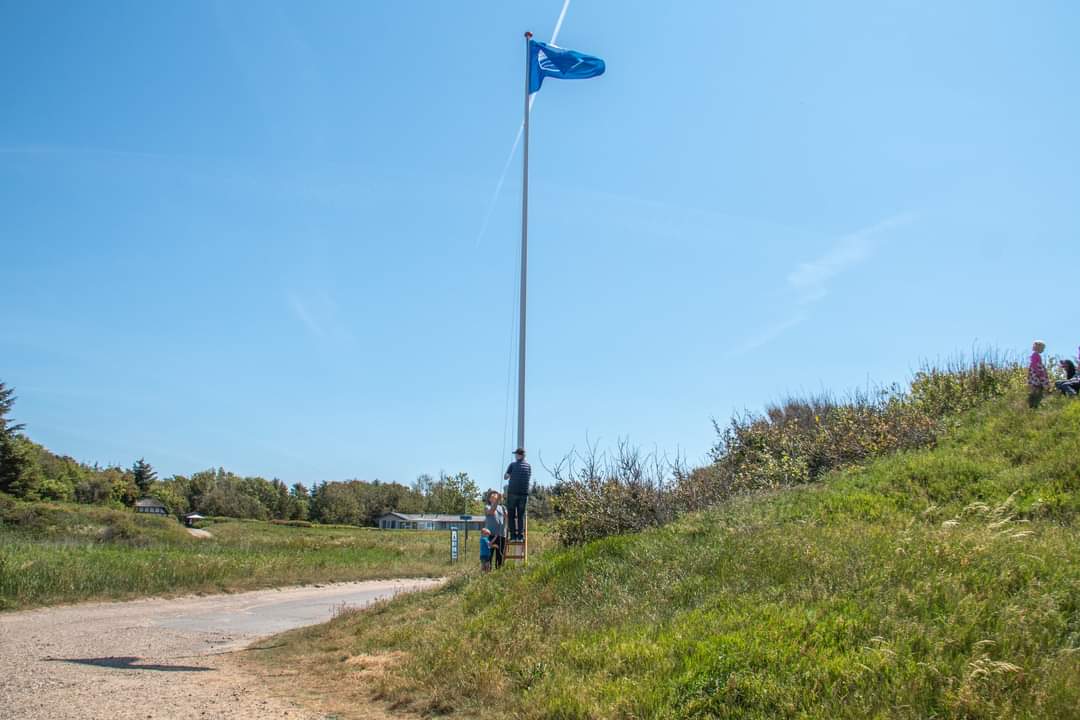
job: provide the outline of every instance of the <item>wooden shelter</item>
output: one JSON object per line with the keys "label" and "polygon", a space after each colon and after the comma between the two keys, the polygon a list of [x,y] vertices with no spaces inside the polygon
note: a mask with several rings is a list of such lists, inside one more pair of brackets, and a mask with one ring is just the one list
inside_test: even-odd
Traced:
{"label": "wooden shelter", "polygon": [[153,497],[145,497],[137,500],[134,507],[135,513],[142,513],[160,515],[168,515],[168,511],[166,505],[158,499]]}
{"label": "wooden shelter", "polygon": [[189,527],[194,527],[196,523],[207,518],[197,513],[189,513],[184,516],[184,524]]}

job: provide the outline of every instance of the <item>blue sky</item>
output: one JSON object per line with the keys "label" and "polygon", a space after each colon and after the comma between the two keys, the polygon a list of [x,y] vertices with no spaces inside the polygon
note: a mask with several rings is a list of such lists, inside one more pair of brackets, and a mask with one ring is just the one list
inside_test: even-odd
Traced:
{"label": "blue sky", "polygon": [[[33,439],[85,461],[128,465],[143,455],[165,475],[216,466],[296,482],[353,478],[410,482],[421,472],[468,470],[483,486],[496,481],[510,447],[507,395],[514,326],[521,171],[516,156],[499,197],[491,199],[522,117],[523,30],[548,40],[564,2],[116,2],[0,2],[0,247],[6,287],[0,311],[0,378],[20,394],[15,413]],[[605,58],[609,71],[597,80],[545,83],[534,104],[531,167],[528,436],[531,458],[551,461],[587,438],[611,446],[619,437],[699,462],[715,438],[710,422],[798,391],[838,390],[905,379],[918,363],[986,344],[1019,354],[1038,336],[1057,354],[1074,354],[1080,342],[1075,272],[1080,118],[1079,5],[1065,2],[628,3],[571,1],[558,44]]]}

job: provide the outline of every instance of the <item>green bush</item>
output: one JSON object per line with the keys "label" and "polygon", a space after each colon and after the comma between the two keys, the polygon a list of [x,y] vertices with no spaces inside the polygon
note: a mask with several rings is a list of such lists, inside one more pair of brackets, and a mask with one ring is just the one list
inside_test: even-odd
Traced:
{"label": "green bush", "polygon": [[660,525],[686,512],[710,507],[736,494],[775,489],[814,482],[830,472],[900,451],[931,446],[959,413],[1025,385],[1026,375],[1022,365],[988,352],[969,361],[954,360],[941,367],[926,366],[916,373],[907,389],[895,385],[872,393],[855,393],[841,401],[828,396],[790,399],[766,409],[763,415],[748,414],[734,417],[727,426],[715,425],[718,439],[711,451],[713,463],[687,472],[676,463],[657,462],[655,456],[643,456],[623,443],[611,459],[590,447],[585,455],[571,454],[553,470],[557,483],[557,535],[564,544],[574,544]]}
{"label": "green bush", "polygon": [[557,481],[551,498],[556,517],[555,534],[564,545],[579,544],[607,536],[636,532],[668,522],[675,517],[676,512],[670,487],[673,475],[681,474],[679,466],[653,454],[645,455],[625,442],[620,442],[614,454],[599,453],[596,445],[589,445],[584,453],[570,453],[551,470]]}
{"label": "green bush", "polygon": [[100,535],[101,542],[109,542],[124,541],[129,543],[141,539],[142,534],[136,525],[132,517],[124,516],[112,518],[103,528]]}
{"label": "green bush", "polygon": [[[911,405],[929,417],[939,419],[948,417],[972,408],[982,402],[1025,387],[1027,378],[1026,368],[997,354],[987,353],[970,362],[956,360],[948,362],[942,369],[927,365],[917,372],[912,381],[908,400]],[[1048,365],[1052,368],[1056,367],[1056,363],[1051,361]]]}

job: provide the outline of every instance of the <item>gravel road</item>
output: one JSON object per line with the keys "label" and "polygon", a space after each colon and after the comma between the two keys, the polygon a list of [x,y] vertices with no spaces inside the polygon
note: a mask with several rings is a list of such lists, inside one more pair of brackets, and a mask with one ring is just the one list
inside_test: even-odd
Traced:
{"label": "gravel road", "polygon": [[236,594],[76,605],[0,614],[0,720],[121,720],[175,718],[227,718],[241,720],[268,718],[315,719],[319,718],[284,697],[269,696],[264,683],[240,670],[232,653],[267,635],[328,620],[338,608],[359,606],[403,592],[431,587],[437,580],[394,580],[268,590]]}

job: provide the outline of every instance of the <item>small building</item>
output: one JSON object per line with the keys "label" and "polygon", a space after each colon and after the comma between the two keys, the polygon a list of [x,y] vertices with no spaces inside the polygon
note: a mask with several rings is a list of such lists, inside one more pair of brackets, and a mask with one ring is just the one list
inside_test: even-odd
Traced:
{"label": "small building", "polygon": [[136,513],[143,513],[159,515],[168,515],[168,511],[166,505],[156,498],[150,497],[146,497],[136,500],[134,509]]}
{"label": "small building", "polygon": [[377,524],[380,529],[448,530],[455,528],[464,530],[467,524],[470,530],[478,530],[483,527],[484,519],[482,515],[472,516],[470,520],[462,520],[460,515],[446,514],[410,514],[395,512],[391,512],[377,517]]}
{"label": "small building", "polygon": [[184,522],[187,527],[194,527],[196,523],[207,518],[197,513],[190,513],[184,516]]}

